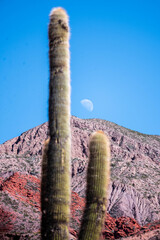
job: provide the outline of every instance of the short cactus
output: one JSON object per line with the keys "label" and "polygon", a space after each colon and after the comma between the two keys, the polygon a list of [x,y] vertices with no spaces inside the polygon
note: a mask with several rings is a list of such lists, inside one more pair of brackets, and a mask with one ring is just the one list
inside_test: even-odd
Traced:
{"label": "short cactus", "polygon": [[110,174],[110,153],[109,140],[103,132],[97,131],[91,136],[89,148],[90,150],[90,154],[88,167],[87,180],[86,201],[86,205],[82,221],[82,223],[79,235],[79,240],[100,240],[103,225],[106,208],[107,198],[107,192]]}

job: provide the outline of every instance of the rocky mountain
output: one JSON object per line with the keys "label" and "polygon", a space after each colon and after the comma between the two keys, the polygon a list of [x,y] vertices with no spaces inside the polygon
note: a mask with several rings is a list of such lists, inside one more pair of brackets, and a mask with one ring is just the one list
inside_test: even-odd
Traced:
{"label": "rocky mountain", "polygon": [[[84,120],[73,117],[71,119],[72,141],[72,209],[71,228],[70,226],[71,239],[76,239],[79,227],[85,199],[86,177],[86,173],[88,161],[88,143],[90,134],[97,130],[103,130],[108,136],[111,143],[111,181],[108,193],[109,197],[108,202],[108,212],[106,216],[106,222],[103,236],[106,239],[116,239],[139,233],[139,235],[150,234],[149,238],[140,238],[143,239],[148,239],[154,236],[155,237],[160,226],[160,136],[142,134],[125,128],[104,120],[96,119],[88,119]],[[0,211],[1,220],[0,221],[0,239],[39,239],[40,213],[40,188],[41,166],[42,150],[43,144],[48,136],[48,125],[45,123],[23,133],[18,137],[12,139],[0,145],[0,196],[1,200]],[[138,239],[139,236],[134,235],[134,239]]]}

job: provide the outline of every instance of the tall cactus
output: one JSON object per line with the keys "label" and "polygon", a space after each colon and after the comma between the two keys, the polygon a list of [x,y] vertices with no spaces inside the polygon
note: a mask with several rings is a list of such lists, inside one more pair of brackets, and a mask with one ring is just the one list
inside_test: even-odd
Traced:
{"label": "tall cactus", "polygon": [[[69,226],[70,203],[70,151],[71,147],[70,126],[70,73],[69,64],[70,60],[69,49],[69,30],[67,13],[61,8],[56,8],[51,11],[49,29],[49,47],[50,69],[50,82],[49,86],[50,90],[49,99],[49,132],[50,138],[48,146],[43,158],[42,168],[42,181],[45,181],[42,185],[42,193],[41,197],[42,207],[42,222],[41,229],[42,239],[53,240],[62,240],[69,239],[69,231],[68,224]],[[47,190],[45,193],[44,187],[47,186]],[[47,168],[45,164],[47,161]],[[44,172],[47,171],[47,174]]]}
{"label": "tall cactus", "polygon": [[89,144],[90,154],[88,167],[87,180],[86,203],[86,204],[81,227],[79,235],[79,240],[100,240],[103,225],[106,208],[107,198],[107,192],[110,174],[110,152],[109,141],[105,134],[101,131],[99,131],[92,134],[90,141],[90,146]]}
{"label": "tall cactus", "polygon": [[[69,49],[69,34],[68,17],[65,11],[61,8],[56,8],[51,11],[49,29],[49,46],[50,68],[50,83],[49,87],[50,91],[49,98],[49,132],[50,138],[45,142],[43,154],[42,167],[41,198],[42,217],[41,226],[41,234],[42,240],[69,240],[69,225],[70,203],[70,166],[71,158],[70,153],[71,149],[70,118],[70,73],[69,64],[70,60]],[[92,135],[90,142],[90,156],[88,168],[87,182],[86,205],[79,237],[80,240],[99,240],[103,224],[106,207],[106,197],[110,170],[109,166],[110,152],[108,139],[103,132],[98,131]]]}

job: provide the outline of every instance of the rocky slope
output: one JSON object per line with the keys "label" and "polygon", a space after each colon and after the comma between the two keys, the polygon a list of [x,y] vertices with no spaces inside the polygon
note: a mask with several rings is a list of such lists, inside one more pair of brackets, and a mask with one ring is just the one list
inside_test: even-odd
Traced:
{"label": "rocky slope", "polygon": [[[134,233],[139,230],[148,223],[154,222],[160,219],[160,136],[153,136],[141,134],[119,126],[113,123],[99,119],[83,120],[73,117],[71,118],[72,138],[72,191],[82,200],[85,196],[85,182],[88,157],[88,145],[89,135],[96,130],[102,130],[109,136],[111,143],[111,181],[109,190],[108,211],[113,226],[110,230],[106,230],[106,240],[107,238],[107,231],[112,235],[113,239],[117,238],[116,231],[120,225],[117,221],[121,221],[121,228],[126,225],[123,223],[127,220],[129,225],[135,221],[136,227],[132,228],[127,235],[122,234],[118,236],[127,236]],[[0,145],[0,180],[1,200],[0,213],[3,217],[13,215],[9,224],[8,234],[17,233],[37,232],[37,240],[39,235],[40,206],[39,203],[39,184],[41,172],[41,165],[42,147],[45,139],[47,139],[47,122],[22,134],[18,137],[12,139]],[[75,226],[71,226],[72,237],[77,234],[81,214],[79,214]],[[5,230],[5,222],[4,220],[0,226],[1,232]],[[154,230],[158,226],[156,222]],[[19,194],[18,191],[19,187],[21,190]],[[78,201],[75,206],[78,207]],[[122,222],[122,217],[125,217]]]}

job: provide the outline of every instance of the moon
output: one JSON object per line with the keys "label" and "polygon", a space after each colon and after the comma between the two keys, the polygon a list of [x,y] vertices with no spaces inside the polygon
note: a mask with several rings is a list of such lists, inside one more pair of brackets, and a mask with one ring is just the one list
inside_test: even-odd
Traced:
{"label": "moon", "polygon": [[83,107],[87,110],[91,112],[93,111],[93,104],[91,100],[87,99],[83,99],[82,101],[81,99],[81,103]]}

